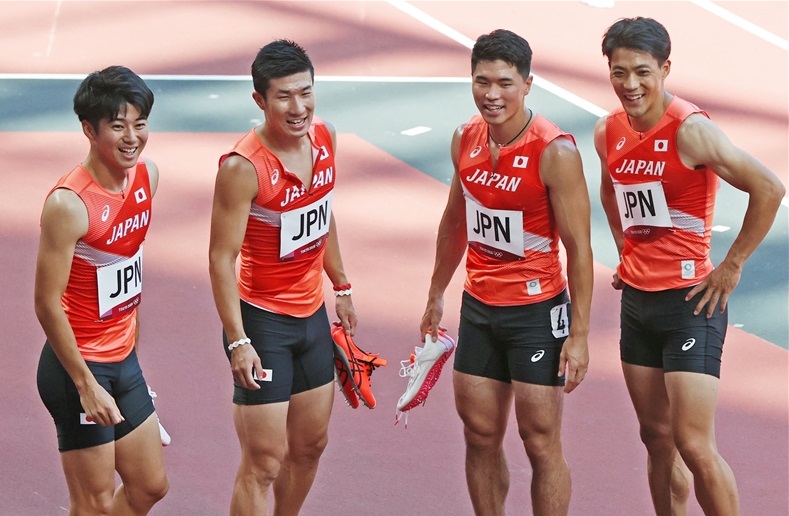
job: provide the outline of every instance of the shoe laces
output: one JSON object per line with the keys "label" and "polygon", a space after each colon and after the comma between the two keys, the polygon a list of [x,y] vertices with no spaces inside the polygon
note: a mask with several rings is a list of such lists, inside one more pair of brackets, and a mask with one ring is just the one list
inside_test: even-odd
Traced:
{"label": "shoe laces", "polygon": [[410,354],[409,359],[400,361],[400,367],[399,376],[403,378],[415,375],[415,371],[416,359],[423,350],[423,347],[415,347],[415,353]]}

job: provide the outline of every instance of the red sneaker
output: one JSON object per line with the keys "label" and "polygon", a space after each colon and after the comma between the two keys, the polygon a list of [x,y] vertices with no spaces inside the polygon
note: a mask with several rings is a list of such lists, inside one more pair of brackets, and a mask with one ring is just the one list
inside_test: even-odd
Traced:
{"label": "red sneaker", "polygon": [[338,347],[335,343],[335,350],[334,355],[336,372],[335,379],[340,388],[340,392],[344,395],[346,402],[351,408],[355,409],[359,407],[360,403],[359,397],[357,393],[358,388],[355,387],[352,379],[352,375],[348,361],[344,359],[344,352],[338,351]]}
{"label": "red sneaker", "polygon": [[331,330],[331,334],[334,342],[335,365],[337,370],[337,379],[349,405],[353,408],[357,408],[359,401],[372,410],[376,405],[376,401],[371,389],[370,378],[374,368],[387,365],[387,360],[380,358],[378,354],[371,354],[362,350],[356,345],[351,337],[345,333],[340,323],[335,322]]}

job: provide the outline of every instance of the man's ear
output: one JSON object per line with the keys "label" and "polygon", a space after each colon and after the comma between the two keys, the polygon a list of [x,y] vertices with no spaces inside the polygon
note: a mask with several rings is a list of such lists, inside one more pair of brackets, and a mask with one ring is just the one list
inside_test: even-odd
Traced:
{"label": "man's ear", "polygon": [[96,138],[96,130],[90,122],[86,120],[82,120],[81,123],[83,133],[90,141],[94,141]]}
{"label": "man's ear", "polygon": [[265,108],[265,97],[258,92],[257,91],[253,91],[252,93],[252,97],[255,103],[257,104],[260,109],[264,110]]}
{"label": "man's ear", "polygon": [[671,60],[667,59],[661,68],[663,72],[663,79],[667,78],[670,72],[671,64]]}

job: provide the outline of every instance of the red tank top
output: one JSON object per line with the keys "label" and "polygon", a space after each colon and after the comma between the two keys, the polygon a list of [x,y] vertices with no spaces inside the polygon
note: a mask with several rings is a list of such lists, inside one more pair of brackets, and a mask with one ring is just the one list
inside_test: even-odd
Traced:
{"label": "red tank top", "polygon": [[62,304],[74,332],[79,350],[86,361],[101,362],[119,362],[130,354],[135,344],[136,310],[141,300],[142,284],[142,245],[149,226],[151,214],[151,190],[147,167],[141,158],[135,168],[129,171],[127,187],[123,193],[109,193],[95,182],[87,169],[80,165],[59,180],[53,189],[64,188],[75,192],[85,204],[88,214],[88,231],[77,243],[66,290],[62,298]]}
{"label": "red tank top", "polygon": [[488,138],[488,126],[478,114],[464,128],[459,149],[458,170],[465,197],[467,230],[469,244],[467,256],[465,290],[484,303],[496,306],[506,306],[532,304],[554,297],[567,286],[558,255],[559,238],[546,187],[540,179],[540,162],[542,152],[549,143],[558,137],[565,136],[574,141],[572,136],[563,132],[546,118],[537,115],[525,135],[514,145],[501,148],[495,169],[491,170],[491,156],[487,146]]}
{"label": "red tank top", "polygon": [[681,162],[676,144],[679,127],[688,116],[695,113],[707,114],[694,105],[675,96],[670,102],[664,114],[655,127],[642,134],[632,129],[626,113],[620,109],[607,116],[606,127],[607,164],[614,185],[620,218],[625,235],[625,240],[618,275],[626,283],[641,290],[656,291],[682,288],[698,284],[713,268],[709,255],[714,202],[719,183],[716,174],[708,168],[690,169]]}
{"label": "red tank top", "polygon": [[315,117],[308,133],[313,146],[313,172],[310,186],[304,185],[295,174],[288,172],[275,154],[268,150],[253,129],[243,137],[229,154],[220,157],[220,165],[230,155],[237,154],[249,160],[257,170],[258,194],[253,201],[241,250],[238,283],[240,298],[255,306],[272,312],[298,317],[307,317],[316,312],[324,302],[322,286],[323,260],[332,210],[335,165],[331,136],[325,124]]}

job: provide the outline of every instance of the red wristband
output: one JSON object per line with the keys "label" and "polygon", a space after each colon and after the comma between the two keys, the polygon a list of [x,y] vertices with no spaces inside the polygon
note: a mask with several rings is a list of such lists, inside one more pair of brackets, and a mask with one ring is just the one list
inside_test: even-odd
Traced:
{"label": "red wristband", "polygon": [[336,292],[342,291],[349,290],[351,289],[351,284],[349,283],[345,283],[347,284],[339,285],[335,285],[332,289]]}

